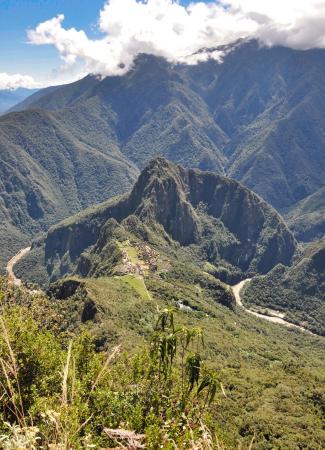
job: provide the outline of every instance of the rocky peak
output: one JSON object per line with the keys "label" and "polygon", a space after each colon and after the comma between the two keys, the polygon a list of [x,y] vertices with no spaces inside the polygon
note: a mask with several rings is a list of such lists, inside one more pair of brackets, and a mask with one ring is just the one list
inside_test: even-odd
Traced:
{"label": "rocky peak", "polygon": [[145,222],[156,222],[163,226],[165,230],[171,237],[182,245],[187,245],[199,242],[204,232],[202,220],[198,215],[198,208],[203,205],[207,216],[220,220],[225,227],[231,232],[240,243],[240,249],[236,258],[240,261],[243,257],[243,253],[248,266],[257,250],[256,246],[258,242],[265,248],[265,254],[260,258],[259,270],[267,271],[280,259],[285,265],[289,263],[295,248],[295,240],[280,216],[265,202],[257,195],[237,182],[230,179],[211,172],[205,172],[195,169],[187,170],[162,158],[158,157],[150,162],[141,174],[129,197],[129,210]]}
{"label": "rocky peak", "polygon": [[135,215],[147,222],[157,222],[162,225],[168,234],[183,245],[187,245],[196,242],[198,238],[199,230],[198,218],[192,205],[188,200],[187,195],[188,186],[186,181],[187,171],[179,166],[172,164],[163,158],[159,157],[150,162],[148,166],[142,172],[129,198],[129,204]]}
{"label": "rocky peak", "polygon": [[[77,267],[82,253],[88,249],[104,248],[112,238],[111,227],[105,228],[109,220],[115,220],[117,226],[128,229],[126,225],[130,216],[157,235],[163,233],[168,246],[171,238],[182,246],[194,245],[201,257],[216,266],[227,264],[243,273],[266,273],[278,263],[289,264],[295,251],[296,244],[295,239],[278,213],[257,195],[237,182],[211,172],[205,172],[195,169],[187,169],[169,162],[160,156],[150,162],[140,175],[130,194],[98,206],[80,216],[60,224],[50,231],[45,241],[45,257],[48,273],[57,272],[59,277],[67,273],[71,267]],[[143,234],[137,238],[146,240]]]}

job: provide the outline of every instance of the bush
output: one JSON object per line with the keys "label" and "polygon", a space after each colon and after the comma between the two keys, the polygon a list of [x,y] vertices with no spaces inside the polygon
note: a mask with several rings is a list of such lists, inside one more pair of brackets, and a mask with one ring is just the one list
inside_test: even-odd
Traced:
{"label": "bush", "polygon": [[141,353],[130,355],[121,355],[119,346],[106,353],[97,353],[91,337],[85,333],[67,344],[46,330],[40,330],[23,307],[6,307],[0,320],[0,382],[3,392],[0,402],[0,431],[3,448],[36,448],[41,445],[48,449],[51,444],[57,448],[93,448],[115,444],[114,440],[123,439],[128,443],[130,439],[139,444],[145,439],[147,448],[189,448],[203,439],[213,441],[204,424],[204,419],[220,384],[216,374],[205,368],[199,352],[203,344],[202,330],[175,327],[173,311],[165,310],[160,314],[149,347]]}

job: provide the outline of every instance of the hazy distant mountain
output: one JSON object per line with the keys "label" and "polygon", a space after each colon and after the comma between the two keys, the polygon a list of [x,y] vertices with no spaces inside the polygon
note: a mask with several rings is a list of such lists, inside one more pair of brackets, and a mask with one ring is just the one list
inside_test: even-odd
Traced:
{"label": "hazy distant mountain", "polygon": [[34,89],[17,88],[19,89],[13,90],[0,90],[0,114],[2,114],[7,111],[15,105],[21,102],[26,98],[36,92],[38,91]]}
{"label": "hazy distant mountain", "polygon": [[[75,83],[41,92],[16,107],[25,111],[5,116],[0,122],[0,172],[14,180],[10,186],[1,188],[2,208],[11,224],[25,230],[25,223],[32,220],[34,230],[53,222],[83,207],[129,189],[137,174],[151,158],[161,155],[184,166],[216,171],[238,180],[257,193],[290,218],[300,214],[302,202],[310,198],[319,199],[309,202],[308,213],[314,224],[294,227],[298,237],[309,240],[319,235],[325,216],[319,206],[323,196],[316,196],[325,187],[325,134],[323,128],[325,121],[325,50],[297,51],[281,47],[260,48],[255,40],[228,49],[223,64],[211,60],[194,66],[169,64],[164,59],[146,55],[139,56],[134,67],[127,75],[104,78],[89,76]],[[52,194],[41,218],[34,214],[40,190],[60,192],[60,195]],[[39,171],[47,174],[40,188]],[[26,181],[26,185],[18,184],[21,177]],[[27,206],[26,195],[30,200],[31,208]],[[62,207],[61,194],[66,199]]]}

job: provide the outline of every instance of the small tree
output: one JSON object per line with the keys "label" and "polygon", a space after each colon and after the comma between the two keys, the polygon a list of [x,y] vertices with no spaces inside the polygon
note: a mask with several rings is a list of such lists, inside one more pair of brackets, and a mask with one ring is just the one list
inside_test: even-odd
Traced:
{"label": "small tree", "polygon": [[[179,407],[184,411],[190,401],[199,400],[204,396],[203,408],[213,401],[216,393],[219,382],[217,376],[202,365],[202,359],[200,353],[201,348],[204,346],[203,334],[200,328],[175,327],[174,318],[174,311],[171,309],[166,309],[161,312],[157,321],[154,334],[151,343],[150,354],[153,366],[157,368],[157,377],[159,381],[159,386],[162,391],[170,390],[168,391],[179,390]],[[182,382],[179,383],[175,375],[179,371]]]}

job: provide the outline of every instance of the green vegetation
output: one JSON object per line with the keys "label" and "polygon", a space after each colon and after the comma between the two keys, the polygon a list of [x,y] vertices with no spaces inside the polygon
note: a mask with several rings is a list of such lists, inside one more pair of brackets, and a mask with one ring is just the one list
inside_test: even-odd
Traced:
{"label": "green vegetation", "polygon": [[[324,210],[314,206],[321,201],[325,170],[323,154],[324,136],[321,132],[325,118],[323,81],[324,59],[322,52],[306,51],[302,52],[281,48],[262,48],[255,42],[244,42],[226,56],[225,65],[212,61],[194,66],[172,65],[163,59],[145,55],[139,57],[133,70],[121,77],[108,77],[102,80],[89,76],[75,83],[38,92],[17,109],[29,108],[29,110],[5,115],[0,120],[0,221],[4,226],[0,233],[5,250],[13,251],[6,239],[12,240],[18,233],[25,246],[32,236],[85,207],[129,190],[138,173],[153,157],[160,155],[186,166],[215,171],[238,180],[257,193],[283,213],[289,213],[291,223],[300,239],[310,240],[324,232]],[[311,207],[308,217],[301,215],[305,199]],[[294,217],[300,217],[297,225],[293,224]],[[0,267],[6,259],[0,255]]]}
{"label": "green vegetation", "polygon": [[[138,172],[135,166],[126,160],[116,147],[109,130],[99,123],[96,132],[91,132],[96,120],[90,109],[84,111],[78,121],[72,112],[68,114],[39,111],[24,113],[12,113],[0,118],[0,151],[1,155],[0,166],[0,221],[2,225],[0,232],[0,239],[6,253],[15,251],[18,245],[26,246],[33,236],[53,224],[86,207],[100,202],[128,190],[136,178]],[[1,251],[0,262],[2,269],[7,258]],[[9,244],[13,240],[18,242],[13,249]]]}
{"label": "green vegetation", "polygon": [[[85,211],[52,228],[46,237],[35,243],[33,251],[17,268],[17,273],[27,279],[36,274],[59,279],[48,288],[49,308],[59,315],[59,331],[64,337],[79,336],[86,331],[98,353],[110,351],[113,346],[121,344],[127,353],[139,354],[152,335],[157,309],[171,308],[175,310],[174,317],[180,327],[204,329],[204,347],[201,352],[202,358],[217,374],[224,387],[225,397],[220,387],[203,423],[225,448],[248,448],[253,439],[256,450],[324,447],[324,434],[320,424],[323,418],[324,343],[322,339],[267,323],[236,310],[233,296],[228,286],[215,277],[221,274],[229,283],[243,276],[245,266],[247,275],[268,263],[291,257],[295,244],[292,236],[279,216],[255,195],[236,183],[210,173],[185,170],[158,158],[144,171],[130,194]],[[134,417],[128,416],[128,423],[103,426],[128,428],[153,439],[164,426],[160,422],[151,433],[145,426],[137,427]],[[130,392],[124,385],[120,391]],[[143,423],[140,412],[137,420]],[[160,420],[168,420],[165,414]],[[244,260],[235,259],[246,255]]]}
{"label": "green vegetation", "polygon": [[[224,65],[211,60],[194,66],[170,65],[164,59],[142,54],[136,62],[134,69],[122,77],[109,77],[103,80],[89,77],[36,98],[24,107],[64,111],[68,109],[79,114],[91,107],[97,116],[98,123],[109,122],[117,138],[116,144],[127,158],[142,169],[152,157],[160,155],[189,167],[196,167],[206,170],[215,170],[237,179],[256,192],[282,212],[324,187],[324,135],[320,132],[324,118],[324,92],[322,76],[324,69],[323,51],[299,51],[280,47],[262,48],[257,41],[249,41],[235,46],[225,58]],[[78,117],[74,122],[82,122]]]}
{"label": "green vegetation", "polygon": [[[129,195],[114,199],[77,215],[51,228],[46,236],[34,245],[33,251],[17,268],[17,273],[27,280],[45,283],[59,279],[63,276],[74,273],[84,276],[102,276],[115,274],[136,273],[144,275],[151,269],[159,272],[165,270],[169,260],[188,261],[202,269],[207,261],[215,267],[211,274],[231,285],[248,275],[267,272],[278,263],[289,264],[294,252],[296,243],[290,231],[275,210],[253,193],[236,182],[212,173],[195,170],[186,170],[158,157],[144,169]],[[139,251],[144,259],[139,267]],[[47,274],[41,266],[47,267]]]}
{"label": "green vegetation", "polygon": [[[12,411],[12,399],[18,400],[17,391],[0,399],[1,431],[8,443],[19,430],[13,428],[14,424],[26,430],[32,423],[37,429],[35,436],[52,443],[71,442],[78,449],[92,443],[97,448],[114,444],[104,432],[104,428],[125,429],[146,435],[146,443],[150,449],[160,445],[169,450],[172,440],[176,441],[179,448],[191,448],[205,437],[208,441],[200,444],[204,448],[248,449],[253,439],[255,449],[323,448],[325,440],[322,424],[324,410],[324,344],[323,340],[261,321],[239,311],[234,311],[215,302],[215,287],[186,281],[194,274],[185,275],[184,267],[175,268],[167,277],[145,279],[152,300],[145,300],[130,286],[119,278],[73,279],[62,281],[52,287],[51,297],[30,294],[23,289],[14,288],[1,281],[3,320],[16,361],[18,378],[10,378],[14,390],[20,382],[25,424],[16,420]],[[172,329],[156,334],[157,308],[163,312],[166,307],[175,311],[173,317],[175,328],[181,330],[203,328],[204,346],[199,341],[203,375],[210,374],[209,383],[215,382],[217,390],[213,402],[204,406],[208,395],[214,391],[213,384],[207,385],[198,398],[196,385],[192,388],[188,404],[182,403],[184,389],[190,386],[182,381],[186,371],[182,371],[182,331],[177,333],[177,354],[173,359],[172,376],[169,372],[175,344]],[[14,367],[2,327],[0,335],[0,358],[6,362],[6,368]],[[157,357],[166,357],[161,375],[154,371],[156,366],[152,359],[152,350]],[[179,299],[192,309],[183,311],[177,307]],[[3,365],[0,378],[8,393],[7,379],[3,377]],[[197,366],[197,359],[191,357],[192,369]],[[194,342],[190,352],[198,352]],[[11,432],[4,421],[11,423]],[[121,344],[118,354],[113,350]],[[152,413],[146,414],[148,406]],[[96,389],[91,389],[96,380]]]}
{"label": "green vegetation", "polygon": [[[0,322],[0,383],[2,387],[2,395],[0,401],[0,427],[2,448],[34,447],[59,448],[98,448],[114,443],[113,437],[121,426],[129,428],[136,433],[136,440],[146,440],[146,448],[187,448],[209,442],[212,449],[213,437],[208,436],[204,421],[221,383],[215,374],[202,364],[200,353],[203,338],[199,329],[176,328],[172,312],[164,311],[158,319],[149,349],[128,357],[119,355],[121,349],[117,346],[108,354],[96,353],[90,336],[84,333],[66,344],[49,332],[39,330],[25,309],[4,309]],[[127,438],[125,444],[131,444]],[[144,438],[138,433],[145,433]]]}
{"label": "green vegetation", "polygon": [[144,281],[142,277],[138,277],[133,275],[125,275],[121,277],[122,281],[128,284],[139,294],[142,299],[146,300],[150,300],[150,296],[148,292]]}
{"label": "green vegetation", "polygon": [[161,58],[142,55],[128,75],[100,80],[90,76],[73,84],[38,93],[24,105],[35,109],[9,114],[0,119],[0,265],[35,235],[60,219],[66,219],[35,239],[32,250],[14,269],[19,278],[42,285],[47,294],[14,287],[0,279],[1,318],[0,327],[0,444],[3,448],[109,448],[120,444],[155,449],[314,449],[325,448],[324,420],[325,402],[324,338],[264,322],[237,309],[229,284],[259,274],[267,274],[252,281],[245,291],[244,302],[256,307],[280,309],[290,319],[324,336],[324,239],[298,251],[295,239],[279,215],[257,195],[239,183],[215,173],[183,168],[158,157],[146,166],[130,193],[95,205],[130,188],[139,170],[157,153],[188,166],[226,173],[243,182],[285,213],[297,237],[308,240],[322,233],[324,171],[323,92],[318,75],[324,71],[323,53],[304,51],[304,61],[316,68],[311,73],[300,61],[301,52],[277,48],[259,48],[255,41],[236,46],[222,65],[212,61],[194,66],[171,65]]}
{"label": "green vegetation", "polygon": [[296,259],[295,263],[289,268],[280,265],[273,269],[266,277],[254,279],[245,290],[244,295],[244,302],[253,305],[267,307],[285,312],[287,320],[302,325],[306,328],[315,333],[325,336],[325,238],[306,247],[302,253]]}
{"label": "green vegetation", "polygon": [[323,187],[313,194],[302,200],[291,208],[289,212],[285,215],[287,222],[297,237],[299,239],[307,242],[317,238],[320,239],[325,233],[325,188]]}

